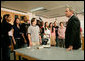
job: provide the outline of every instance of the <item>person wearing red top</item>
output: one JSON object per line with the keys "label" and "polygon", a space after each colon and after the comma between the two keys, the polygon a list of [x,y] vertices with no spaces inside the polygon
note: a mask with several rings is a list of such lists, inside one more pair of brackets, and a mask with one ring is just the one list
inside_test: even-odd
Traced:
{"label": "person wearing red top", "polygon": [[82,28],[80,26],[80,31],[81,43],[82,41]]}

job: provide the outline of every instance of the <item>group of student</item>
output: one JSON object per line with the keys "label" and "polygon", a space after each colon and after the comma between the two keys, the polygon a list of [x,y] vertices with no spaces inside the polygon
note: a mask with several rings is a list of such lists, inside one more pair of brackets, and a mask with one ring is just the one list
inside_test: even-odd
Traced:
{"label": "group of student", "polygon": [[[13,44],[14,49],[16,49],[24,47],[24,44],[27,43],[28,43],[28,41],[27,37],[25,33],[26,33],[27,27],[29,27],[30,23],[29,25],[29,21],[27,21],[27,17],[26,19],[25,15],[23,19],[24,23],[20,24],[20,19],[19,18],[15,18],[14,22],[12,23],[11,15],[10,14],[6,14],[2,16],[4,17],[2,18],[1,19],[1,31],[0,29],[1,33],[0,31],[1,35],[1,59],[3,60],[9,60],[10,59],[10,55],[12,44]],[[27,24],[27,22],[28,22],[28,23]],[[4,59],[4,58],[5,58],[6,59]]]}
{"label": "group of student", "polygon": [[[48,25],[48,22],[45,22],[45,24],[42,24],[41,28],[40,26],[41,32],[42,38],[41,36],[42,42],[44,42],[45,39],[48,39],[50,43],[51,46],[54,46],[59,47],[57,46],[62,47],[66,46],[65,45],[65,28],[62,21],[61,23],[60,21],[60,26],[57,26],[56,21],[54,23],[50,22]],[[43,43],[41,43],[43,44],[45,43]],[[42,23],[43,23],[43,22],[42,21]]]}
{"label": "group of student", "polygon": [[[64,47],[65,42],[64,44],[65,38],[65,27],[63,26],[63,22],[60,22],[60,26],[61,27],[57,26],[56,21],[53,23],[51,22],[48,26],[48,22],[45,22],[45,24],[42,20],[41,22],[35,18],[32,18],[30,23],[26,16],[23,17],[23,19],[24,23],[20,23],[21,19],[20,21],[20,18],[15,18],[14,23],[14,24],[9,23],[11,22],[11,18],[10,14],[6,14],[3,16],[3,20],[1,17],[2,23],[1,21],[2,26],[2,30],[0,31],[2,31],[1,35],[2,39],[1,43],[2,41],[1,45],[2,43],[3,45],[4,46],[0,45],[5,48],[11,47],[9,49],[9,51],[12,46],[12,43],[15,50],[16,49],[17,49],[29,46],[40,45],[46,45],[48,43],[52,46],[57,46]],[[3,48],[2,49],[3,51]]]}
{"label": "group of student", "polygon": [[[2,59],[3,61],[5,57],[5,60],[9,60],[10,59],[10,55],[9,52],[10,54],[11,42],[12,44],[13,42],[14,49],[17,49],[29,46],[41,45],[45,45],[50,44],[50,46],[58,46],[56,47],[60,46],[58,47],[68,48],[67,50],[69,51],[73,49],[79,49],[81,47],[80,34],[80,23],[78,18],[74,15],[73,16],[73,11],[71,9],[67,8],[66,11],[66,16],[70,18],[67,24],[67,27],[64,26],[63,22],[59,22],[61,23],[59,25],[61,26],[57,26],[56,21],[53,23],[52,22],[48,24],[48,22],[46,22],[44,23],[43,21],[41,22],[35,18],[32,18],[30,22],[29,21],[24,15],[24,18],[23,19],[24,23],[20,23],[20,18],[15,18],[14,25],[12,24],[10,24],[11,18],[10,14],[6,14],[2,17],[4,18],[1,18],[2,22],[1,23],[1,45],[2,55]],[[12,40],[12,42],[10,41]]]}

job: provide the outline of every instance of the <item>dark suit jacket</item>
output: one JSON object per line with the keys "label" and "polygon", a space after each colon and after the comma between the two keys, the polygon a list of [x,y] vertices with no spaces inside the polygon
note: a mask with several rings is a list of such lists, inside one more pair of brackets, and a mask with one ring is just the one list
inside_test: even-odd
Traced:
{"label": "dark suit jacket", "polygon": [[73,49],[77,49],[81,47],[80,32],[80,22],[78,18],[74,15],[68,20],[67,28],[66,26],[65,39],[65,47],[68,48],[71,44],[73,47]]}

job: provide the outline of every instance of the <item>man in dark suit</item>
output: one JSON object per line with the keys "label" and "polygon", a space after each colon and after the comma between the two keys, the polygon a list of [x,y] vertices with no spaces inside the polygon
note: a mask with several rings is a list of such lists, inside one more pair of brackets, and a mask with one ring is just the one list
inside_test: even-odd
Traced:
{"label": "man in dark suit", "polygon": [[66,8],[66,9],[65,13],[68,18],[69,16],[69,19],[66,27],[65,38],[65,46],[67,49],[67,51],[69,51],[73,49],[79,49],[81,46],[80,33],[80,23],[79,19],[75,16],[73,10],[69,9],[71,8]]}

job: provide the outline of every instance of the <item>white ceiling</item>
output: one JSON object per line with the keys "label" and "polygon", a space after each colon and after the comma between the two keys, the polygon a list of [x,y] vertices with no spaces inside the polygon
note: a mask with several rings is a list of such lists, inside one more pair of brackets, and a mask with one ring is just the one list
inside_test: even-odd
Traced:
{"label": "white ceiling", "polygon": [[1,7],[9,8],[12,9],[21,11],[26,12],[30,12],[30,10],[38,7],[43,7],[46,9],[44,10],[33,12],[31,13],[37,14],[35,15],[40,16],[48,18],[55,18],[56,17],[65,15],[65,8],[68,7],[72,7],[75,11],[77,13],[82,13],[84,10],[84,1],[1,1]]}

